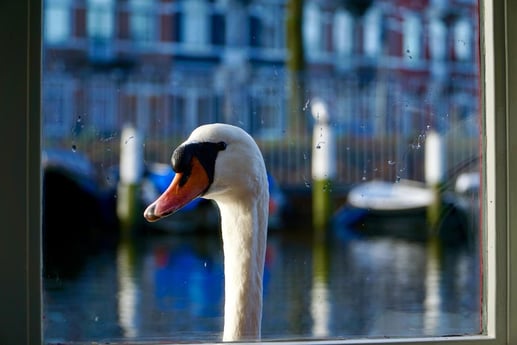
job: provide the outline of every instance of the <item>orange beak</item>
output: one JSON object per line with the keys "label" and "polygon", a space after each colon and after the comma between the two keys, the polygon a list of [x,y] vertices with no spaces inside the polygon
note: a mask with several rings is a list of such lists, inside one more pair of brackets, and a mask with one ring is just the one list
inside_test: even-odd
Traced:
{"label": "orange beak", "polygon": [[157,200],[147,207],[144,212],[144,216],[148,221],[153,222],[169,215],[177,211],[194,199],[202,194],[209,186],[209,179],[207,174],[203,167],[197,158],[193,156],[192,161],[192,166],[190,175],[186,181],[181,186],[181,182],[184,176],[184,173],[177,173],[169,186],[166,190]]}

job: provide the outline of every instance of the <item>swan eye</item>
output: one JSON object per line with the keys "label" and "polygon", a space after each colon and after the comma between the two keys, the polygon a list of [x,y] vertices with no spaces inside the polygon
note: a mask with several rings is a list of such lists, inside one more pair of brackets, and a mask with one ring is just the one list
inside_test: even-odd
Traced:
{"label": "swan eye", "polygon": [[220,141],[222,142],[217,143],[217,147],[219,151],[221,151],[225,150],[227,146],[226,142]]}

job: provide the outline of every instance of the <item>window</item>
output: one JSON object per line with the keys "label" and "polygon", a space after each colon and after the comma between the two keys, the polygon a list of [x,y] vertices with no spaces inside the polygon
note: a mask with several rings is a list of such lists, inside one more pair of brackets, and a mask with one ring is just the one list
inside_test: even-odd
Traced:
{"label": "window", "polygon": [[433,18],[430,23],[429,26],[430,53],[433,60],[445,60],[447,53],[446,49],[447,35],[447,30],[442,20],[437,18]]}
{"label": "window", "polygon": [[472,29],[469,20],[465,18],[461,18],[455,23],[454,30],[454,50],[456,58],[461,61],[469,60],[471,58],[472,38]]}
{"label": "window", "polygon": [[285,46],[284,11],[277,2],[270,4],[264,4],[253,6],[250,16],[250,30],[252,33],[251,42],[250,42],[253,47],[260,47],[268,49],[281,49]]}
{"label": "window", "polygon": [[322,15],[317,3],[313,2],[309,2],[304,9],[304,19],[306,24],[303,30],[304,43],[308,52],[309,56],[317,56],[321,53],[322,47],[322,21],[321,19]]}
{"label": "window", "polygon": [[413,62],[417,61],[421,58],[422,40],[422,27],[421,20],[416,14],[412,13],[407,13],[404,18],[403,27],[403,36],[404,40],[403,47],[404,51],[402,52],[404,57],[408,60]]}
{"label": "window", "polygon": [[354,37],[354,19],[346,10],[340,9],[336,13],[334,19],[334,36],[333,34],[334,41],[333,41],[335,49],[338,53],[339,56],[346,57],[350,57],[353,51]]}
{"label": "window", "polygon": [[73,99],[75,95],[74,91],[75,87],[74,81],[64,76],[58,76],[48,80],[47,88],[43,91],[44,95],[41,96],[48,101],[42,107],[42,115],[45,120],[43,124],[43,131],[47,138],[58,137],[61,133],[71,130],[74,119],[70,116],[66,116],[63,114],[74,114],[75,112]]}
{"label": "window", "polygon": [[89,46],[90,55],[93,60],[103,61],[111,59],[113,56],[113,51],[111,41],[114,37],[115,31],[114,0],[87,0],[87,35],[88,33],[90,48]]}
{"label": "window", "polygon": [[130,23],[132,39],[141,44],[147,44],[152,43],[156,40],[155,23],[157,17],[154,14],[154,6],[156,6],[153,1],[135,0],[131,0],[129,3],[131,11]]}
{"label": "window", "polygon": [[44,13],[44,35],[46,39],[46,44],[57,44],[64,43],[70,36],[70,5],[68,0],[61,1],[49,1]]}
{"label": "window", "polygon": [[[0,300],[4,307],[0,315],[3,326],[2,340],[7,343],[39,344],[41,335],[40,264],[39,246],[40,242],[40,170],[32,168],[38,166],[40,161],[39,124],[39,61],[30,60],[38,55],[28,48],[38,46],[41,37],[37,28],[27,37],[25,29],[39,22],[39,9],[34,5],[29,12],[28,1],[18,6],[9,7],[10,11],[0,11],[1,23],[20,30],[6,31],[0,29],[0,37],[10,49],[6,49],[3,58],[9,62],[19,62],[22,58],[24,63],[8,63],[0,66],[6,93],[2,93],[1,114],[12,114],[13,126],[1,126],[2,146],[15,148],[4,153],[4,159],[10,163],[10,169],[6,170],[3,199],[5,207],[0,208],[4,229],[1,233],[1,275],[10,277],[4,284]],[[419,339],[388,340],[392,344],[414,343],[419,344],[432,342],[487,344],[512,344],[517,338],[517,331],[513,326],[517,321],[517,303],[509,292],[514,290],[517,279],[511,265],[516,261],[516,238],[512,234],[516,219],[511,212],[515,205],[515,184],[511,178],[517,171],[516,163],[510,157],[515,138],[507,135],[516,125],[511,116],[516,110],[515,100],[505,98],[517,86],[515,65],[504,63],[512,60],[515,49],[515,23],[500,19],[516,10],[515,4],[497,2],[483,7],[484,20],[485,74],[486,85],[485,105],[487,109],[486,124],[487,163],[485,220],[487,228],[483,244],[485,258],[483,268],[486,305],[483,309],[486,317],[482,324],[486,330],[486,336]],[[385,339],[375,338],[360,342],[383,343]],[[12,33],[19,35],[20,40],[9,39]],[[29,39],[29,45],[19,45],[25,39]],[[509,35],[508,40],[504,41],[505,33]]]}
{"label": "window", "polygon": [[374,7],[368,11],[365,15],[364,24],[365,29],[364,48],[364,52],[367,57],[372,57],[374,58],[378,56],[382,48],[381,46],[382,20],[382,16],[381,12],[378,8]]}
{"label": "window", "polygon": [[208,26],[209,22],[207,3],[203,0],[194,0],[190,1],[185,1],[182,3],[183,7],[183,25],[181,31],[183,35],[182,43],[184,44],[186,49],[195,50],[202,50],[207,48],[209,30]]}

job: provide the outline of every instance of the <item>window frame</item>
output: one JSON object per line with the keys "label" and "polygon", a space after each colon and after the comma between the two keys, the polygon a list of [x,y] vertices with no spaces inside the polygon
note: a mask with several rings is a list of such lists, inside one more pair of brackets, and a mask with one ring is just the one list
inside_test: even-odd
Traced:
{"label": "window frame", "polygon": [[[4,277],[0,298],[2,309],[0,313],[0,343],[5,344],[42,344],[42,332],[41,225],[41,108],[40,104],[41,82],[41,0],[5,0],[0,5],[0,37],[4,43],[1,68],[0,114],[6,123],[0,127],[0,139],[3,149],[2,188],[0,210],[3,228],[0,232],[0,275]],[[430,342],[495,345],[517,343],[517,314],[517,295],[508,292],[517,289],[517,212],[512,212],[517,206],[517,183],[514,177],[517,172],[517,160],[510,158],[517,143],[517,100],[512,96],[517,90],[517,65],[510,62],[517,61],[517,21],[511,19],[517,12],[517,2],[505,1],[480,1],[481,27],[481,70],[484,131],[485,158],[483,221],[487,228],[482,237],[484,318],[483,325],[487,335],[458,337],[381,339],[328,340],[320,342],[328,344],[353,343],[426,344]]]}

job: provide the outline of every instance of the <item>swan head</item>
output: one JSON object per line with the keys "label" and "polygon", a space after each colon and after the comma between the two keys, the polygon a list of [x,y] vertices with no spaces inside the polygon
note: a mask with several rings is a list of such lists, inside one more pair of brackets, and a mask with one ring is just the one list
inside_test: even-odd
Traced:
{"label": "swan head", "polygon": [[246,198],[268,197],[267,178],[265,166],[261,152],[252,137],[241,128],[225,124],[210,124],[198,127],[191,134],[188,139],[175,149],[171,158],[172,167],[176,174],[170,185],[158,199],[146,208],[143,216],[149,221],[156,221],[177,211],[194,199],[198,197],[215,200],[217,202],[224,202]]}

